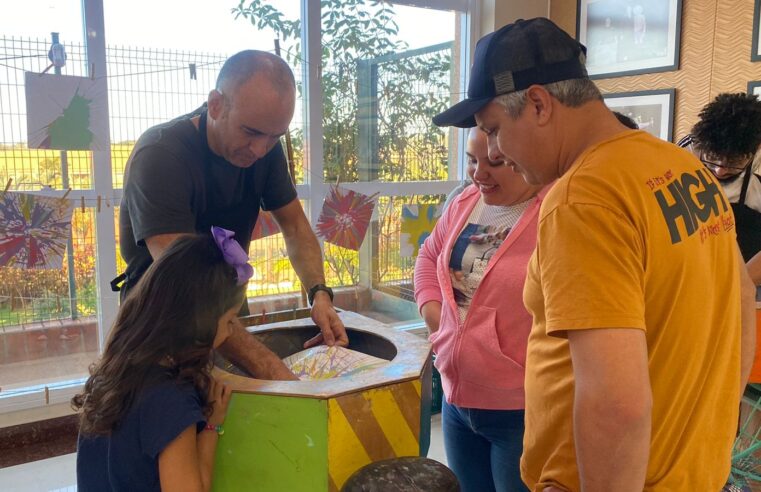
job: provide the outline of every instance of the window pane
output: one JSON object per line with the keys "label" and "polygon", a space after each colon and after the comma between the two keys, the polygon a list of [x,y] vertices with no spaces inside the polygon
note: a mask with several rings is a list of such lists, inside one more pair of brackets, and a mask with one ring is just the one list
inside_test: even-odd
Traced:
{"label": "window pane", "polygon": [[[88,366],[97,357],[98,339],[96,316],[94,209],[76,206],[72,219],[72,248],[68,249],[60,270],[34,270],[6,267],[0,267],[0,384],[4,396],[11,394],[15,388],[84,376]],[[55,32],[66,53],[66,64],[59,69],[63,75],[86,76],[87,72],[82,33],[80,0],[30,0],[5,6],[0,21],[0,168],[0,181],[3,187],[11,179],[10,191],[38,191],[50,187],[60,190],[69,186],[77,190],[92,188],[92,157],[90,152],[27,149],[26,97],[23,72],[43,72],[50,64],[48,54]]]}
{"label": "window pane", "polygon": [[74,288],[69,287],[68,257],[64,257],[62,270],[30,270],[6,267],[0,267],[0,381],[2,390],[61,379],[80,377],[86,374],[88,365],[96,359],[98,351],[96,300],[94,209],[77,207],[74,211],[72,221]]}
{"label": "window pane", "polygon": [[325,181],[390,181],[447,180],[449,156],[448,131],[436,128],[430,121],[433,116],[448,106],[452,92],[460,91],[451,81],[458,80],[454,54],[459,50],[458,26],[461,16],[455,12],[411,7],[361,0],[346,2],[329,2],[322,14],[324,120],[323,118]]}
{"label": "window pane", "polygon": [[403,205],[420,204],[441,204],[446,198],[442,195],[417,195],[402,197],[381,197],[378,204],[379,216],[377,240],[378,258],[378,271],[373,283],[374,287],[394,294],[409,300],[413,300],[413,293],[412,280],[414,268],[415,258],[401,255],[401,214]]}
{"label": "window pane", "polygon": [[[274,52],[274,38],[286,36],[268,25],[257,26],[249,20],[252,14],[258,16],[261,10],[244,8],[237,19],[230,9],[235,5],[212,0],[136,0],[129,2],[118,0],[104,0],[104,11],[108,45],[107,49],[114,188],[122,188],[124,168],[135,141],[149,127],[188,113],[201,106],[215,85],[217,75],[227,57],[246,48]],[[301,168],[301,146],[303,131],[302,104],[299,96],[291,131],[293,135],[295,175],[303,180]],[[298,81],[301,68],[298,57],[298,36],[282,42],[282,56],[290,63]],[[299,19],[299,3],[291,0],[267,2],[295,21]],[[140,25],[139,46],[135,46],[135,25]]]}

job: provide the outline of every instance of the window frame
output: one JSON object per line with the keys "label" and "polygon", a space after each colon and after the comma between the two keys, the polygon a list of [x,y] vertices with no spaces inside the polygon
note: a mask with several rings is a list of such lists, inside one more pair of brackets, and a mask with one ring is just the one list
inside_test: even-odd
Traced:
{"label": "window frame", "polygon": [[[322,203],[331,184],[324,182],[322,112],[322,87],[320,75],[321,43],[321,14],[320,1],[301,0],[302,51],[308,59],[319,62],[302,64],[301,78],[304,85],[305,102],[304,107],[305,137],[304,150],[305,182],[296,186],[299,198],[306,202],[307,214],[312,224],[317,223]],[[97,316],[100,352],[104,346],[118,309],[119,296],[110,290],[110,281],[117,275],[116,250],[116,224],[112,213],[95,213]],[[355,182],[342,184],[345,188],[366,194],[377,193],[381,196],[403,197],[424,194],[447,194],[464,178],[466,132],[451,128],[449,137],[456,151],[450,153],[449,181],[378,182]],[[406,6],[458,11],[462,14],[459,29],[461,64],[458,83],[459,87],[466,87],[472,52],[478,35],[479,0],[392,0],[388,3]],[[41,384],[33,384],[7,395],[0,394],[0,416],[6,413],[68,402],[71,397],[82,390],[85,378],[71,378],[66,380]],[[88,67],[98,76],[106,76],[106,53],[103,0],[81,0],[82,22]],[[110,150],[92,152],[93,172],[93,188],[73,191],[67,196],[77,202],[83,199],[91,209],[98,198],[109,199],[115,204],[121,201],[122,189],[114,189],[111,154]],[[360,249],[360,286],[372,288],[372,250],[369,240]],[[56,197],[63,195],[62,190],[43,190],[34,194]],[[420,324],[408,323],[403,329],[415,329]]]}

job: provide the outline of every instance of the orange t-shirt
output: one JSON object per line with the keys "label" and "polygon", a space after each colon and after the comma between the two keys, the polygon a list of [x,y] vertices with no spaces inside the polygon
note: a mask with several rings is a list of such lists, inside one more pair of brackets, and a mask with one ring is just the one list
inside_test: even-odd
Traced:
{"label": "orange t-shirt", "polygon": [[645,331],[653,402],[651,443],[645,491],[719,491],[729,475],[730,453],[737,425],[740,370],[741,311],[734,216],[717,180],[688,152],[640,131],[624,132],[586,150],[547,195],[540,212],[537,247],[528,269],[523,301],[535,318],[528,343],[526,375],[526,426],[521,470],[523,478],[534,491],[553,483],[573,492],[580,489],[574,444],[573,423],[574,378],[568,342],[564,335],[567,330],[606,328],[633,328]]}

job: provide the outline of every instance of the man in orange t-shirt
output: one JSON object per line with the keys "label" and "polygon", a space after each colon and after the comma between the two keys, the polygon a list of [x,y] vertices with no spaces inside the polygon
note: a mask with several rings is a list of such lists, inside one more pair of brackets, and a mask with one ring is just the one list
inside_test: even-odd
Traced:
{"label": "man in orange t-shirt", "polygon": [[[478,126],[488,135],[490,159],[510,161],[529,183],[555,183],[545,199],[539,217],[537,248],[528,268],[523,300],[534,319],[529,339],[526,364],[526,427],[521,468],[523,479],[533,491],[718,491],[728,478],[731,448],[737,424],[737,405],[752,362],[754,330],[754,291],[736,246],[733,213],[719,184],[692,154],[642,132],[626,129],[607,108],[584,66],[586,49],[546,18],[517,21],[481,39],[476,48],[467,99],[433,119],[438,125]],[[727,268],[727,258],[734,259],[732,268]]]}

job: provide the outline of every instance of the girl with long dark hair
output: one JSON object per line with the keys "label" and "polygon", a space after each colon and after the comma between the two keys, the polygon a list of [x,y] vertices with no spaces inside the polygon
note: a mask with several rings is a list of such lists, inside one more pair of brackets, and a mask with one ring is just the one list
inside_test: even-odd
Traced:
{"label": "girl with long dark hair", "polygon": [[83,393],[72,398],[72,406],[80,411],[81,421],[77,460],[78,487],[81,492],[112,490],[210,490],[215,449],[230,397],[230,390],[210,376],[212,349],[222,344],[238,321],[237,315],[245,294],[245,286],[252,273],[247,256],[229,231],[213,227],[211,236],[184,236],[178,239],[154,262],[136,287],[122,303],[101,360],[92,366]]}

